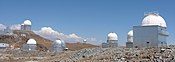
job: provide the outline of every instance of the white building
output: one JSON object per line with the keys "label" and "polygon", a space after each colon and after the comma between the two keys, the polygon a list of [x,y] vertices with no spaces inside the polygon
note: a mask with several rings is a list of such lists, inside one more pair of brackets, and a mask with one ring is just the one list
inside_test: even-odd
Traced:
{"label": "white building", "polygon": [[127,35],[126,49],[127,48],[132,48],[133,46],[133,30],[130,30]]}
{"label": "white building", "polygon": [[116,33],[112,32],[108,34],[107,39],[107,43],[102,43],[102,47],[104,48],[109,47],[118,47],[118,37]]}
{"label": "white building", "polygon": [[0,49],[5,49],[9,47],[9,44],[5,43],[0,43]]}
{"label": "white building", "polygon": [[59,52],[63,52],[66,47],[66,45],[64,41],[59,39],[57,40],[55,40],[52,44],[52,52],[56,53]]}
{"label": "white building", "polygon": [[133,36],[134,34],[133,39],[134,48],[135,47],[141,48],[144,47],[154,47],[165,46],[167,45],[166,38],[166,36],[167,38],[169,34],[166,29],[167,28],[165,20],[157,13],[148,13],[147,15],[146,13],[144,20],[143,18],[142,25],[140,26],[134,26],[133,29]]}
{"label": "white building", "polygon": [[29,39],[27,42],[27,44],[23,44],[23,48],[21,49],[25,50],[30,51],[35,51],[37,47],[36,44],[37,46],[37,42],[33,39]]}
{"label": "white building", "polygon": [[24,23],[21,24],[21,30],[27,31],[31,31],[32,23],[30,20],[25,20]]}

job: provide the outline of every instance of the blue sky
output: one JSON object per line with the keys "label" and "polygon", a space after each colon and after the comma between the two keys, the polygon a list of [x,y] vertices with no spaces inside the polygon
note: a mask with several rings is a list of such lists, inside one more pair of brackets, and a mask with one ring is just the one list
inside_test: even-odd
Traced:
{"label": "blue sky", "polygon": [[122,0],[0,0],[0,24],[10,25],[22,23],[25,19],[29,19],[32,21],[33,25],[33,30],[40,30],[41,27],[47,26],[51,27],[55,30],[61,32],[65,34],[75,33],[80,36],[90,38],[95,38],[98,40],[95,43],[97,44],[101,42],[105,42],[106,41],[106,37],[109,32],[115,32],[118,34],[119,40],[119,44],[121,45],[125,45],[126,40],[128,31],[132,29],[132,26],[141,25],[141,23],[144,17],[144,13],[146,12],[150,12],[154,11],[159,12],[162,17],[166,20],[167,24],[167,28],[170,34],[170,35],[167,40],[168,40],[168,44],[175,44],[175,4],[175,0],[166,0],[168,1],[162,0],[163,1],[157,0],[134,0],[130,1]]}

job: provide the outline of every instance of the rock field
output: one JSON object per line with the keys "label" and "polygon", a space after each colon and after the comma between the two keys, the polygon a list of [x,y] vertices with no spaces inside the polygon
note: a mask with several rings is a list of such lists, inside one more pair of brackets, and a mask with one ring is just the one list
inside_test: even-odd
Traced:
{"label": "rock field", "polygon": [[57,53],[37,51],[29,51],[15,50],[11,51],[3,50],[0,51],[0,61],[9,62],[43,62],[175,62],[174,58],[175,56],[175,47],[173,46],[169,47],[165,47],[153,48],[144,48],[140,49],[136,48],[102,48],[98,47],[94,48],[85,48],[80,50],[74,51],[68,51]]}

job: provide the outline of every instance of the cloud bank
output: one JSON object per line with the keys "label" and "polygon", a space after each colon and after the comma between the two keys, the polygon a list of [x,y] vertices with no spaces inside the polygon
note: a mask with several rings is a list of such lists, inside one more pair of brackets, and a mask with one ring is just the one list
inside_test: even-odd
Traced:
{"label": "cloud bank", "polygon": [[[61,39],[65,41],[66,42],[72,43],[79,42],[83,42],[84,38],[85,39],[89,42],[87,43],[92,43],[96,41],[96,39],[94,38],[86,38],[79,36],[75,33],[67,34],[62,33],[55,30],[50,27],[43,27],[39,30],[34,30],[33,32],[37,34],[38,35],[39,35],[47,39],[54,41],[58,39]],[[10,26],[9,26],[11,30],[20,30],[21,29],[21,25],[19,24],[15,24]],[[0,31],[4,31],[2,30],[6,29],[7,26],[6,26],[2,24],[0,24]]]}
{"label": "cloud bank", "polygon": [[16,24],[14,25],[8,26],[1,24],[0,25],[0,31],[2,31],[8,27],[10,27],[11,30],[20,30],[21,29],[21,25],[20,24]]}
{"label": "cloud bank", "polygon": [[0,31],[4,31],[2,30],[6,29],[6,26],[2,24],[0,24]]}
{"label": "cloud bank", "polygon": [[81,42],[85,39],[88,41],[92,41],[93,42],[97,40],[94,38],[84,38],[80,36],[78,36],[78,35],[74,33],[67,35],[63,33],[61,33],[57,31],[56,31],[50,27],[43,27],[38,31],[34,31],[35,33],[43,37],[54,41],[54,40],[59,39],[61,39],[65,41],[66,42],[73,43],[77,42]]}
{"label": "cloud bank", "polygon": [[10,29],[15,30],[20,30],[21,28],[21,24],[16,24],[11,26],[10,25]]}

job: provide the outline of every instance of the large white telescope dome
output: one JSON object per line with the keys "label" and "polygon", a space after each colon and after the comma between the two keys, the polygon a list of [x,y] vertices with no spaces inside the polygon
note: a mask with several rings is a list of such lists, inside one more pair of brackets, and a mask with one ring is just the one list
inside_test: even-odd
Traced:
{"label": "large white telescope dome", "polygon": [[112,32],[108,34],[107,39],[108,40],[118,40],[118,37],[116,33]]}
{"label": "large white telescope dome", "polygon": [[37,44],[37,42],[33,39],[29,39],[27,42],[27,44]]}
{"label": "large white telescope dome", "polygon": [[32,25],[32,22],[29,20],[25,20],[24,23],[24,25]]}
{"label": "large white telescope dome", "polygon": [[130,30],[128,33],[127,38],[128,43],[129,42],[133,42],[133,30]]}
{"label": "large white telescope dome", "polygon": [[145,18],[144,18],[142,22],[142,26],[146,26],[157,25],[163,27],[167,28],[165,27],[167,27],[166,24],[165,20],[158,14],[156,13],[151,13],[147,14]]}

